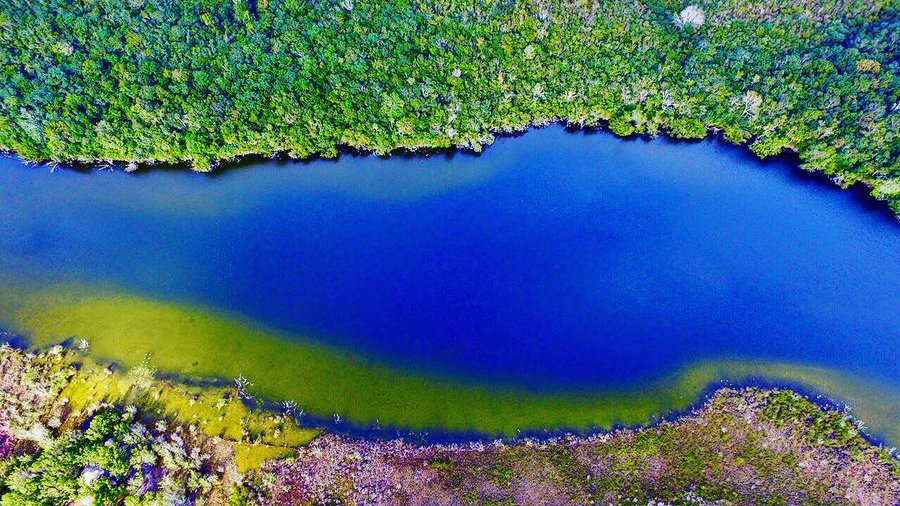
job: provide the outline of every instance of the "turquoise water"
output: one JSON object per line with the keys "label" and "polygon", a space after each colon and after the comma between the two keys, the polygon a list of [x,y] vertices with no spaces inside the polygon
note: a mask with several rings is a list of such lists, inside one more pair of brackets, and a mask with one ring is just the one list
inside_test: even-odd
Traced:
{"label": "turquoise water", "polygon": [[346,155],[335,161],[249,163],[211,176],[180,170],[153,170],[137,174],[27,167],[15,158],[0,159],[0,271],[40,281],[107,283],[158,299],[200,304],[344,348],[391,365],[526,386],[530,388],[619,385],[662,376],[680,366],[700,360],[755,359],[818,365],[900,383],[900,225],[882,207],[802,173],[789,160],[758,162],[743,149],[711,141],[683,143],[618,139],[606,133],[569,133],[559,126],[500,141],[480,156],[460,153],[388,158]]}

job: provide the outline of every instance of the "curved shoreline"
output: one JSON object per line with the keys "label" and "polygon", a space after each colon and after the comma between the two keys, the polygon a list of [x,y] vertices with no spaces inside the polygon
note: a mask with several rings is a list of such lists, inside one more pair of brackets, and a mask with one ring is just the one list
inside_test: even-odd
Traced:
{"label": "curved shoreline", "polygon": [[879,441],[900,441],[900,429],[895,422],[900,413],[900,395],[887,386],[822,368],[780,363],[726,361],[694,363],[656,381],[611,390],[564,391],[540,394],[515,388],[398,370],[337,349],[272,334],[239,322],[222,319],[194,308],[188,313],[175,306],[124,296],[79,296],[71,288],[51,297],[46,294],[14,311],[18,316],[15,331],[31,336],[33,345],[49,346],[69,338],[87,339],[91,355],[127,368],[138,367],[149,353],[151,366],[182,380],[192,378],[202,381],[219,378],[229,381],[240,376],[254,383],[247,392],[265,401],[293,400],[317,420],[335,419],[334,427],[363,435],[377,427],[399,427],[417,433],[480,434],[479,438],[517,435],[531,428],[548,435],[575,430],[588,432],[643,425],[650,420],[689,410],[709,394],[710,385],[744,385],[762,378],[771,385],[806,387],[806,393],[824,394],[858,410],[858,416],[871,425]]}
{"label": "curved shoreline", "polygon": [[[403,157],[453,156],[460,154],[479,156],[487,149],[491,149],[498,140],[517,138],[534,131],[560,125],[570,135],[587,135],[598,132],[612,135],[618,139],[626,141],[662,139],[671,143],[711,141],[731,147],[762,162],[772,161],[788,157],[792,172],[796,175],[811,175],[821,184],[860,194],[866,199],[866,203],[875,205],[882,211],[900,221],[900,203],[895,205],[891,200],[874,195],[874,186],[868,181],[860,180],[846,186],[819,169],[809,170],[799,166],[806,160],[795,150],[786,146],[778,155],[762,156],[755,153],[746,142],[732,142],[723,135],[721,127],[709,126],[704,137],[676,137],[671,132],[663,131],[656,134],[636,133],[621,136],[608,127],[608,122],[602,122],[595,125],[577,124],[566,118],[557,118],[548,120],[536,120],[510,130],[490,130],[490,140],[483,144],[477,149],[463,145],[454,145],[446,147],[417,147],[399,146],[387,153],[378,153],[374,150],[347,144],[334,146],[337,150],[335,156],[326,156],[320,153],[298,158],[289,157],[289,149],[277,150],[271,154],[252,152],[240,153],[227,158],[221,158],[207,170],[197,170],[190,166],[191,160],[184,160],[177,162],[160,162],[153,160],[122,160],[106,159],[84,160],[32,160],[23,157],[13,149],[0,147],[0,154],[17,158],[23,163],[46,166],[53,170],[58,166],[80,172],[109,169],[117,166],[125,172],[137,174],[152,170],[186,170],[197,173],[210,175],[211,177],[261,161],[274,160],[307,164],[319,161],[338,161],[343,156],[375,156],[380,158]],[[125,168],[130,164],[138,164],[130,169]]]}
{"label": "curved shoreline", "polygon": [[[513,434],[450,430],[438,427],[428,427],[413,429],[400,426],[376,426],[356,423],[352,420],[342,420],[336,423],[333,418],[306,413],[298,423],[302,427],[322,430],[339,437],[377,441],[390,441],[398,439],[421,445],[460,445],[501,441],[508,444],[514,444],[526,441],[541,442],[569,438],[583,439],[611,435],[621,432],[658,428],[661,424],[673,423],[691,416],[709,404],[711,400],[725,392],[745,390],[788,391],[824,410],[838,411],[857,416],[853,406],[846,402],[832,398],[828,394],[800,381],[772,379],[761,376],[743,378],[739,380],[724,379],[712,380],[700,392],[694,401],[683,407],[673,409],[667,412],[650,415],[645,421],[628,424],[614,423],[608,426],[517,429]],[[894,446],[894,442],[882,434],[868,430],[867,419],[859,418],[861,437],[871,445],[888,448]],[[290,415],[281,402],[250,397],[242,399],[249,408]],[[203,387],[203,382],[198,382],[173,374],[162,374],[159,378]],[[233,384],[221,378],[207,384],[225,387]],[[900,460],[900,452],[895,457]]]}
{"label": "curved shoreline", "polygon": [[[524,441],[547,441],[570,437],[581,438],[610,435],[618,432],[650,429],[688,417],[700,410],[723,391],[756,390],[789,391],[822,409],[850,413],[854,410],[851,406],[798,381],[778,380],[762,377],[748,377],[738,381],[727,379],[712,380],[703,388],[695,401],[684,407],[650,416],[646,421],[629,424],[614,424],[610,426],[541,428],[518,430],[511,434],[451,430],[439,427],[408,428],[401,425],[376,426],[356,423],[352,420],[339,420],[311,413],[297,416],[296,407],[286,408],[282,401],[254,397],[251,393],[238,391],[233,380],[211,377],[207,378],[189,377],[172,372],[154,370],[155,381],[204,390],[237,390],[242,404],[252,411],[270,412],[294,418],[299,427],[325,431],[340,437],[378,441],[390,441],[398,439],[422,445],[450,445],[502,441],[513,444]],[[0,345],[6,345],[22,353],[48,353],[61,346],[76,357],[83,353],[72,339],[56,344],[34,345],[27,337],[0,329]],[[87,361],[116,375],[126,374],[133,369],[115,361],[96,359],[84,354]],[[892,443],[880,435],[863,429],[859,432],[865,441],[875,446],[886,447]],[[73,360],[73,365],[81,369],[85,364]]]}
{"label": "curved shoreline", "polygon": [[[766,498],[783,501],[827,503],[840,499],[864,506],[893,505],[900,496],[900,456],[868,440],[857,421],[847,413],[783,389],[720,388],[692,410],[654,424],[587,435],[559,435],[550,438],[431,443],[396,435],[388,438],[340,435],[328,430],[298,428],[291,414],[274,415],[244,406],[235,387],[193,387],[154,378],[145,365],[126,372],[98,365],[80,352],[55,346],[37,354],[0,346],[0,391],[5,397],[3,407],[18,413],[12,418],[0,416],[0,460],[7,472],[59,453],[68,456],[48,474],[38,465],[25,479],[37,482],[29,488],[11,480],[3,494],[41,494],[58,479],[77,479],[84,469],[97,468],[104,474],[120,473],[90,452],[73,453],[72,443],[84,440],[83,430],[104,431],[94,420],[118,420],[131,430],[99,435],[96,444],[126,452],[137,436],[150,435],[150,450],[164,455],[173,450],[196,456],[190,461],[153,460],[127,475],[152,485],[138,490],[113,479],[119,494],[153,497],[153,470],[175,480],[167,487],[178,486],[212,504],[273,505],[326,502],[338,498],[356,503],[390,504],[444,496],[449,501],[507,501],[511,504],[604,502],[620,504],[649,499],[680,502],[727,499],[738,504],[754,504]],[[54,453],[42,451],[48,441],[54,441]]]}

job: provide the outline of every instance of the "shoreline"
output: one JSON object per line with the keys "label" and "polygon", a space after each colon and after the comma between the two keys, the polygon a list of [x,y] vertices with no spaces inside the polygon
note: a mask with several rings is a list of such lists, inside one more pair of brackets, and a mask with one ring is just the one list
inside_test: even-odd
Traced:
{"label": "shoreline", "polygon": [[462,433],[511,434],[528,427],[604,428],[642,424],[652,417],[690,407],[715,380],[763,377],[808,385],[812,391],[828,393],[832,397],[854,406],[884,441],[900,441],[900,428],[894,422],[900,412],[900,398],[895,390],[873,378],[793,363],[739,362],[701,363],[671,371],[659,381],[614,391],[595,390],[544,395],[433,374],[425,375],[394,368],[340,348],[324,346],[305,336],[277,332],[255,322],[236,319],[204,307],[186,306],[138,296],[107,287],[51,286],[35,291],[13,284],[6,289],[8,307],[0,309],[8,329],[30,337],[33,344],[51,346],[72,337],[89,341],[91,355],[119,363],[126,368],[138,366],[149,352],[154,366],[165,373],[178,373],[180,378],[225,378],[227,382],[241,376],[256,384],[249,391],[260,399],[293,400],[310,413],[317,413],[327,419],[338,413],[343,423],[353,420],[365,428],[375,424],[423,430],[439,426]]}
{"label": "shoreline", "polygon": [[845,186],[838,176],[830,176],[820,169],[807,169],[800,167],[805,161],[799,152],[787,146],[778,154],[761,157],[751,149],[749,144],[752,140],[733,142],[726,138],[721,127],[709,126],[704,137],[678,137],[664,129],[656,134],[636,133],[621,136],[608,127],[608,121],[601,120],[596,124],[577,124],[566,118],[557,118],[546,120],[536,120],[515,128],[504,130],[490,130],[484,142],[476,147],[463,144],[456,144],[448,146],[398,146],[386,153],[379,153],[375,150],[349,144],[336,144],[334,157],[319,152],[303,157],[290,157],[289,149],[277,150],[270,154],[255,152],[244,152],[217,159],[207,170],[199,170],[191,167],[191,158],[177,161],[99,159],[85,160],[74,159],[64,160],[53,159],[33,160],[24,157],[13,149],[0,146],[0,155],[12,157],[27,165],[47,166],[53,170],[57,167],[82,173],[117,168],[127,173],[138,174],[153,170],[163,170],[188,171],[213,177],[260,162],[271,160],[286,163],[310,164],[319,161],[337,162],[344,156],[376,157],[386,159],[397,156],[405,158],[440,156],[452,157],[458,155],[480,156],[484,151],[493,147],[498,140],[514,139],[535,131],[557,126],[572,135],[608,134],[619,140],[627,142],[661,140],[672,144],[682,143],[713,142],[739,150],[743,154],[763,163],[787,158],[793,176],[810,176],[823,185],[858,194],[870,205],[900,221],[900,202],[874,195],[875,186],[863,178]]}
{"label": "shoreline", "polygon": [[[799,379],[768,377],[760,373],[746,373],[738,379],[710,376],[698,392],[682,405],[671,407],[661,412],[648,412],[643,420],[626,423],[619,421],[576,426],[518,428],[513,431],[493,431],[435,426],[410,427],[399,424],[382,424],[377,421],[362,422],[336,414],[329,415],[301,410],[300,416],[293,416],[296,426],[306,429],[323,430],[340,437],[356,438],[374,441],[388,441],[399,438],[425,445],[464,444],[495,441],[502,441],[512,444],[526,440],[541,441],[565,437],[589,438],[617,432],[654,428],[666,423],[674,422],[705,406],[723,390],[739,390],[748,389],[789,391],[824,410],[841,411],[859,417],[852,404]],[[63,348],[117,374],[125,374],[136,367],[151,366],[149,354],[140,365],[130,365],[106,358],[94,357],[76,346],[74,337],[60,342],[35,343],[28,337],[0,329],[0,344],[11,347],[23,353],[45,353],[51,349]],[[237,380],[213,376],[200,376],[153,368],[155,380],[203,390],[235,389]],[[249,379],[245,379],[249,388],[238,387],[240,401],[248,410],[272,413],[287,417],[291,416],[303,406],[283,399],[255,395]],[[598,393],[595,389],[586,389],[573,395],[602,398],[612,396],[625,398],[642,395],[647,387],[633,388],[617,392]],[[887,434],[866,430],[859,433],[868,444],[884,447],[897,443]],[[671,374],[652,383],[656,388],[710,364],[701,364],[695,367],[682,367],[679,374]],[[561,391],[555,395],[564,398],[571,397],[572,393]],[[860,419],[862,423],[871,424],[874,420]],[[483,389],[482,383],[471,383]]]}
{"label": "shoreline", "polygon": [[[150,369],[111,370],[77,352],[57,346],[35,354],[2,345],[0,349],[0,389],[6,414],[12,401],[18,406],[14,417],[0,416],[3,451],[0,465],[9,466],[42,455],[41,441],[51,438],[62,452],[70,438],[98,416],[112,416],[154,436],[153,451],[175,446],[200,460],[172,470],[159,460],[150,468],[179,480],[186,467],[194,470],[182,483],[183,495],[212,504],[300,504],[332,501],[374,504],[416,503],[425,498],[442,497],[447,504],[508,500],[512,504],[542,502],[587,504],[592,501],[631,503],[631,499],[671,501],[728,500],[736,504],[752,504],[764,498],[829,502],[840,497],[854,504],[890,505],[900,497],[900,456],[865,439],[856,420],[845,411],[825,407],[786,389],[721,388],[692,410],[650,426],[618,429],[594,435],[562,435],[550,438],[424,444],[407,438],[376,439],[335,434],[327,429],[300,429],[288,415],[246,408],[235,387],[196,388],[154,378]],[[68,463],[73,477],[84,473],[79,464]],[[41,393],[11,398],[22,388]],[[101,466],[116,487],[115,475]],[[142,495],[153,494],[154,487],[144,487]],[[39,471],[28,479],[45,479]],[[154,480],[152,471],[142,479]]]}

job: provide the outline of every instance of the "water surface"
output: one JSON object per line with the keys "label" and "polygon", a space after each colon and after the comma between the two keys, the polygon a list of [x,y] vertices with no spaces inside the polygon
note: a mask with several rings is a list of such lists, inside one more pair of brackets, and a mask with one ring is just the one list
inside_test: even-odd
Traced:
{"label": "water surface", "polygon": [[[682,143],[618,139],[607,133],[575,134],[553,127],[500,141],[480,156],[460,154],[382,158],[344,155],[337,161],[257,162],[209,176],[181,170],[155,170],[135,175],[27,167],[14,158],[0,159],[0,273],[36,284],[107,284],[150,299],[200,306],[298,338],[346,350],[394,368],[516,386],[531,390],[617,388],[663,378],[679,368],[701,361],[748,360],[802,364],[865,376],[900,390],[900,228],[884,209],[799,172],[790,160],[759,162],[745,150],[713,141]],[[0,323],[16,327],[15,309],[0,313]]]}

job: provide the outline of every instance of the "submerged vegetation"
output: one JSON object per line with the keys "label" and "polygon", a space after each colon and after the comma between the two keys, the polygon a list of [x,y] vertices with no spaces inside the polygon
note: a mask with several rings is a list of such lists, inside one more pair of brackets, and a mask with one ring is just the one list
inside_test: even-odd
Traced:
{"label": "submerged vegetation", "polygon": [[661,378],[619,388],[538,392],[507,384],[497,384],[394,367],[364,358],[301,336],[263,329],[246,320],[236,319],[193,305],[181,305],[96,287],[63,285],[26,295],[26,288],[11,290],[23,299],[0,307],[0,320],[32,339],[35,346],[50,346],[72,338],[87,340],[89,355],[131,367],[141,366],[149,353],[152,365],[164,373],[203,381],[212,378],[239,379],[245,393],[272,402],[291,401],[310,419],[340,421],[339,426],[425,430],[436,428],[489,435],[516,435],[519,431],[604,428],[638,425],[668,413],[685,410],[699,400],[709,385],[724,380],[743,382],[748,378],[766,378],[778,384],[801,385],[849,403],[874,433],[893,441],[900,440],[900,399],[894,389],[871,378],[855,376],[846,372],[790,363],[716,361],[691,365]]}
{"label": "submerged vegetation", "polygon": [[478,150],[493,140],[493,134],[558,120],[579,126],[605,125],[618,135],[666,133],[677,138],[701,138],[713,130],[765,157],[789,148],[799,153],[805,168],[824,171],[843,186],[862,181],[900,213],[900,83],[898,79],[898,3],[881,0],[788,1],[784,0],[681,2],[670,1],[510,0],[441,1],[385,0],[176,0],[38,1],[0,1],[0,145],[35,160],[127,161],[131,170],[137,162],[190,162],[198,171],[245,153],[285,153],[291,157],[335,156],[340,145],[386,154],[395,149],[462,147]]}
{"label": "submerged vegetation", "polygon": [[[423,504],[645,504],[649,503],[706,504],[836,504],[890,506],[900,501],[900,462],[887,450],[867,442],[847,411],[821,407],[788,390],[721,389],[699,408],[681,418],[651,427],[580,437],[425,445],[398,439],[383,440],[359,439],[298,427],[296,411],[278,414],[249,409],[237,400],[239,387],[195,387],[159,379],[146,363],[124,371],[95,364],[83,351],[56,346],[34,353],[2,345],[0,357],[0,505],[204,505]],[[241,433],[222,432],[208,418],[217,413]]]}

